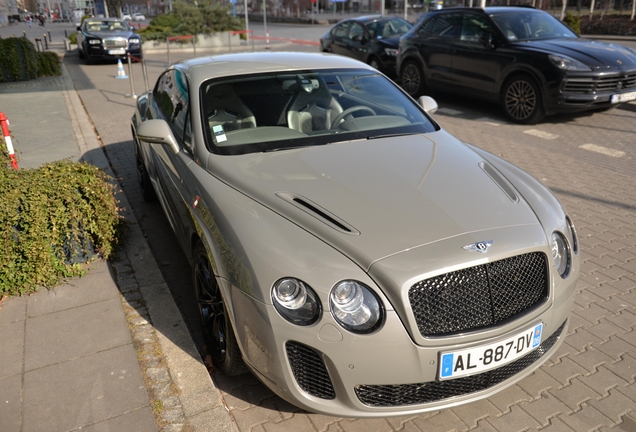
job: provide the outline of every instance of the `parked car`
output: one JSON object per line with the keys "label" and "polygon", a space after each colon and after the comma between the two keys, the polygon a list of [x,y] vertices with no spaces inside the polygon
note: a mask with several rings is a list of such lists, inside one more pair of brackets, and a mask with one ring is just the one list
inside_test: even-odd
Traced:
{"label": "parked car", "polygon": [[580,38],[568,27],[546,12],[525,7],[491,7],[486,9],[468,8],[448,9],[430,12],[408,33],[400,41],[398,60],[399,75],[404,89],[411,95],[418,95],[428,91],[441,90],[499,102],[508,118],[516,123],[537,123],[547,114],[609,108],[621,103],[636,99],[636,50],[624,46]]}
{"label": "parked car", "polygon": [[126,20],[124,21],[128,21],[132,20],[132,16],[130,14],[124,13],[123,15],[122,13],[121,19]]}
{"label": "parked car", "polygon": [[395,63],[400,36],[407,32],[413,25],[402,18],[391,16],[373,15],[359,17],[343,20],[337,24],[320,39],[320,51],[329,52],[354,58],[364,62],[381,71],[391,75],[395,75]]}
{"label": "parked car", "polygon": [[125,58],[128,53],[139,59],[142,57],[141,38],[123,19],[115,18],[87,18],[80,27],[77,27],[77,39],[79,55],[79,59],[85,59],[87,63],[96,60]]}
{"label": "parked car", "polygon": [[553,195],[534,178],[496,156],[454,138],[429,117],[438,105],[427,95],[417,103],[390,80],[370,66],[349,58],[327,54],[262,52],[220,55],[186,60],[167,67],[152,90],[141,95],[131,122],[140,189],[145,200],[158,199],[190,262],[202,329],[216,367],[227,375],[240,373],[246,367],[282,398],[306,410],[339,416],[386,417],[438,410],[490,396],[527,376],[549,358],[564,340],[580,268],[578,241],[571,219]]}
{"label": "parked car", "polygon": [[143,14],[139,13],[133,13],[132,16],[132,20],[135,21],[144,21],[146,18]]}

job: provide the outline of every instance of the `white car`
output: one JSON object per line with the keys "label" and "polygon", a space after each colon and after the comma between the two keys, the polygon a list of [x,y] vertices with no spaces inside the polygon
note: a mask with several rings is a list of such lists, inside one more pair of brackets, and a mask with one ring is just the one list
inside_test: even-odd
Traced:
{"label": "white car", "polygon": [[146,19],[144,15],[140,13],[133,13],[132,16],[132,20],[135,21],[143,21]]}
{"label": "white car", "polygon": [[129,14],[122,14],[121,19],[126,20],[132,20],[132,16]]}
{"label": "white car", "polygon": [[351,417],[407,416],[447,408],[488,397],[529,375],[556,352],[565,338],[581,263],[579,244],[570,217],[549,190],[531,176],[494,155],[458,140],[440,127],[430,115],[438,105],[425,95],[417,103],[375,68],[351,58],[322,53],[264,52],[219,55],[182,61],[165,69],[152,90],[139,96],[132,126],[140,191],[145,200],[158,200],[192,265],[192,289],[196,297],[202,333],[217,370],[231,376],[248,369],[280,397],[303,409],[329,415]]}

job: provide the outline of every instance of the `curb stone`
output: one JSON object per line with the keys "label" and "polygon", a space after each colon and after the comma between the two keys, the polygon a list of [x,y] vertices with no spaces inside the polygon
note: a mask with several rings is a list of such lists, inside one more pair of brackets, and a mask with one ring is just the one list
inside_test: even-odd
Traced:
{"label": "curb stone", "polygon": [[[237,428],[228,412],[220,392],[214,385],[207,369],[200,359],[199,354],[180,313],[157,265],[125,195],[120,184],[116,196],[122,210],[121,215],[129,223],[124,244],[118,255],[119,261],[112,262],[124,309],[158,425],[162,432],[197,431],[236,432]],[[100,168],[113,178],[117,179],[93,125],[63,63],[61,64],[66,90],[63,91],[73,128],[83,160]]]}

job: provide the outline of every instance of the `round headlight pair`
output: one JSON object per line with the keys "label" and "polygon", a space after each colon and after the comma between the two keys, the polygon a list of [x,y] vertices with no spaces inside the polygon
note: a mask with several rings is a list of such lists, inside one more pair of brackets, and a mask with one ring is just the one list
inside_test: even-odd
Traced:
{"label": "round headlight pair", "polygon": [[557,231],[552,234],[551,245],[551,252],[559,275],[563,278],[567,277],[569,273],[571,264],[571,254],[569,244],[563,235]]}
{"label": "round headlight pair", "polygon": [[[356,333],[368,333],[373,331],[381,325],[383,318],[383,308],[378,298],[369,288],[358,282],[350,280],[346,280],[339,283],[332,288],[329,297],[330,308],[334,318],[343,328]],[[315,292],[306,284],[296,278],[283,278],[275,283],[272,290],[272,298],[275,309],[287,320],[298,325],[311,325],[319,318],[321,311],[321,305]]]}

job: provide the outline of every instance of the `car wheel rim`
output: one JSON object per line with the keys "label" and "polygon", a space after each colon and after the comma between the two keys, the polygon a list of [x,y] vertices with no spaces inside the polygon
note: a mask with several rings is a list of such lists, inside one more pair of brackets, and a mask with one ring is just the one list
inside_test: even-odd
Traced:
{"label": "car wheel rim", "polygon": [[380,68],[379,62],[376,59],[372,59],[370,62],[370,66],[374,68],[379,70]]}
{"label": "car wheel rim", "polygon": [[537,104],[537,96],[534,89],[531,84],[526,81],[520,80],[512,83],[507,89],[505,102],[507,111],[513,118],[521,120],[529,118],[535,111]]}
{"label": "car wheel rim", "polygon": [[208,347],[213,358],[222,363],[226,354],[226,343],[225,308],[217,285],[210,269],[209,262],[206,257],[200,254],[195,261],[195,286],[197,301],[202,322],[202,330],[208,343],[212,345]]}
{"label": "car wheel rim", "polygon": [[410,64],[405,67],[402,76],[402,85],[405,90],[408,93],[412,95],[419,89],[420,85],[421,77],[419,72],[416,66]]}

